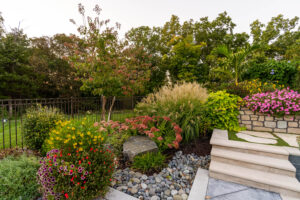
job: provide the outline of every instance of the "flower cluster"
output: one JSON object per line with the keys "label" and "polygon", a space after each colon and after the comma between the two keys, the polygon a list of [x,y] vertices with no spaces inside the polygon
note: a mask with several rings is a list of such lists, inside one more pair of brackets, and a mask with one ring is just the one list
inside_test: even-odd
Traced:
{"label": "flower cluster", "polygon": [[64,148],[64,149],[68,148],[77,149],[80,151],[84,151],[84,150],[94,146],[97,146],[98,144],[103,142],[104,138],[98,130],[98,129],[92,126],[88,125],[88,123],[86,123],[86,119],[84,117],[83,121],[60,121],[56,122],[56,128],[51,131],[50,134],[49,139],[46,140],[46,145],[47,151],[55,148],[60,149]]}
{"label": "flower cluster", "polygon": [[254,94],[264,92],[277,90],[275,89],[283,89],[284,87],[284,85],[280,85],[279,86],[278,81],[274,83],[266,82],[262,83],[259,79],[255,79],[253,80],[247,81],[247,80],[240,83],[239,84],[240,86],[249,91],[250,94]]}
{"label": "flower cluster", "polygon": [[251,96],[250,97],[248,96],[244,98],[247,107],[253,111],[255,111],[271,115],[276,115],[280,116],[287,115],[294,115],[299,113],[300,109],[300,94],[296,91],[290,90],[288,87],[287,89],[279,90],[275,90],[274,92],[258,93]]}
{"label": "flower cluster", "polygon": [[170,148],[174,148],[179,149],[179,144],[182,140],[182,135],[181,137],[182,130],[176,123],[172,122],[170,118],[166,117],[155,116],[149,117],[151,116],[138,116],[138,117],[126,119],[124,123],[122,123],[115,121],[111,121],[107,122],[103,121],[99,123],[97,121],[93,126],[98,127],[100,131],[106,131],[110,134],[116,133],[123,133],[125,132],[131,135],[146,135],[157,143],[160,149]]}
{"label": "flower cluster", "polygon": [[98,148],[96,149],[90,148],[90,150],[86,152],[81,152],[77,150],[73,153],[65,152],[61,150],[54,149],[47,153],[47,155],[41,162],[41,166],[38,172],[38,181],[42,187],[41,188],[43,195],[43,199],[59,199],[63,198],[68,199],[86,199],[92,199],[97,196],[104,195],[105,192],[110,183],[114,169],[114,156],[109,149]]}

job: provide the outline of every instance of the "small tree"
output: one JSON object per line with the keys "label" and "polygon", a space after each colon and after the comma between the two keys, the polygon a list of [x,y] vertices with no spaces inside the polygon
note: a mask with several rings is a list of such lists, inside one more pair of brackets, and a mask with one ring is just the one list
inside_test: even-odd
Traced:
{"label": "small tree", "polygon": [[[149,80],[151,64],[148,64],[147,55],[143,49],[138,49],[132,48],[125,42],[120,42],[118,39],[118,29],[120,29],[120,24],[116,23],[116,27],[108,27],[109,20],[100,20],[101,9],[97,4],[94,9],[94,10],[97,15],[94,19],[85,16],[85,10],[83,5],[79,4],[79,12],[83,19],[83,25],[78,26],[78,31],[80,35],[80,42],[66,45],[74,53],[68,58],[72,66],[76,68],[79,76],[83,84],[81,88],[82,90],[91,92],[93,95],[102,97],[102,111],[101,116],[102,120],[105,120],[105,110],[107,97],[112,96],[113,98],[109,109],[108,120],[110,119],[111,113],[116,97],[117,96],[125,96],[137,94],[144,89],[144,83]],[[70,20],[70,21],[76,25],[75,20]]]}
{"label": "small tree", "polygon": [[245,47],[247,48],[239,49],[235,52],[231,51],[227,46],[223,45],[218,47],[214,50],[216,54],[223,56],[222,63],[223,61],[224,67],[224,72],[229,71],[234,75],[234,79],[237,86],[239,81],[241,74],[244,69],[245,65],[247,61],[247,56],[256,49],[259,47],[257,45],[249,46]]}

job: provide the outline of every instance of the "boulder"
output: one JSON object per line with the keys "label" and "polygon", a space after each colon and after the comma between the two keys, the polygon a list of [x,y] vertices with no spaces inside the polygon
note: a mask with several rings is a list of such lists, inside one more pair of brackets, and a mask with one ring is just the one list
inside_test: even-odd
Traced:
{"label": "boulder", "polygon": [[131,136],[123,145],[123,153],[124,157],[128,159],[129,161],[133,161],[133,159],[135,156],[149,152],[157,152],[158,150],[156,143],[149,138],[145,136]]}

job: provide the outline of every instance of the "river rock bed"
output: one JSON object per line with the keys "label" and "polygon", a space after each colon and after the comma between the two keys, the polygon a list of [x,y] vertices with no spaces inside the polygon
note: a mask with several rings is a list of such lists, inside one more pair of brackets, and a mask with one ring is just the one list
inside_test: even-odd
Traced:
{"label": "river rock bed", "polygon": [[126,193],[142,200],[186,200],[190,192],[194,178],[199,167],[204,169],[208,169],[209,164],[210,160],[210,155],[200,157],[194,154],[183,155],[181,151],[177,151],[170,162],[169,162],[167,167],[163,169],[160,173],[156,173],[151,176],[148,176],[139,172],[135,172],[128,168],[122,170],[120,169],[115,172],[114,176],[114,180],[112,182],[112,187],[118,190]]}

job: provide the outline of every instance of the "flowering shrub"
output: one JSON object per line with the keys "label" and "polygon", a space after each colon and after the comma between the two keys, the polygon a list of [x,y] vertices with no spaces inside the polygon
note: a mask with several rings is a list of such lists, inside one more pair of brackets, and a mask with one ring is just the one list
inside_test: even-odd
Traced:
{"label": "flowering shrub", "polygon": [[99,128],[87,123],[85,118],[83,121],[79,121],[75,120],[71,121],[58,121],[55,129],[51,131],[49,138],[45,141],[47,149],[51,149],[41,163],[42,165],[39,170],[38,175],[38,180],[42,187],[43,197],[45,199],[56,199],[61,198],[78,200],[76,199],[93,199],[99,196],[104,195],[110,183],[113,171],[114,171],[114,154],[112,154],[110,150],[105,148],[103,135],[99,130]]}
{"label": "flowering shrub", "polygon": [[87,123],[86,118],[81,121],[74,120],[72,121],[60,121],[56,122],[56,128],[51,131],[49,137],[45,142],[46,144],[45,146],[47,151],[54,149],[77,149],[80,151],[88,150],[91,147],[98,147],[99,143],[103,143],[104,137],[97,128]]}
{"label": "flowering shrub", "polygon": [[246,105],[250,110],[255,111],[262,113],[273,115],[283,116],[284,115],[291,115],[298,114],[300,110],[300,94],[296,91],[290,90],[288,87],[287,89],[279,90],[273,91],[275,92],[258,93],[251,96],[250,97],[248,96],[244,98]]}
{"label": "flowering shrub", "polygon": [[38,171],[38,181],[41,186],[41,190],[43,194],[43,199],[70,199],[74,200],[81,199],[94,199],[105,194],[112,180],[112,176],[114,169],[114,157],[110,150],[104,149],[102,145],[99,145],[99,148],[94,149],[92,148],[88,151],[77,151],[70,153],[65,151],[54,149],[47,153],[47,155],[41,162],[41,166]]}
{"label": "flowering shrub", "polygon": [[179,144],[182,140],[181,134],[182,130],[176,123],[172,122],[170,118],[166,117],[152,116],[154,117],[146,116],[140,116],[138,117],[126,119],[125,123],[121,123],[113,121],[107,122],[95,123],[94,126],[100,126],[100,130],[107,131],[109,134],[124,133],[131,135],[145,135],[155,141],[158,146],[161,150],[168,148],[179,148]]}
{"label": "flowering shrub", "polygon": [[224,91],[219,91],[214,93],[210,93],[208,100],[206,104],[206,109],[207,117],[211,122],[212,126],[215,128],[231,130],[235,131],[239,130],[239,125],[237,116],[239,115],[239,102],[243,100],[238,96],[227,93]]}

